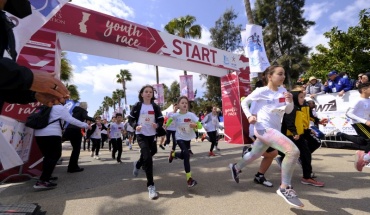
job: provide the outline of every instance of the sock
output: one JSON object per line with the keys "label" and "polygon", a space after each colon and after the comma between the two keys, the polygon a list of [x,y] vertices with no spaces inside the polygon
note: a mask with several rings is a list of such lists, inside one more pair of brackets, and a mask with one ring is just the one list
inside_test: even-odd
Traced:
{"label": "sock", "polygon": [[364,155],[363,159],[367,161],[370,161],[370,152],[368,152],[368,153]]}
{"label": "sock", "polygon": [[259,177],[261,177],[265,175],[259,172],[254,176]]}
{"label": "sock", "polygon": [[187,172],[189,173],[186,173],[186,178],[188,181],[191,177],[191,172]]}

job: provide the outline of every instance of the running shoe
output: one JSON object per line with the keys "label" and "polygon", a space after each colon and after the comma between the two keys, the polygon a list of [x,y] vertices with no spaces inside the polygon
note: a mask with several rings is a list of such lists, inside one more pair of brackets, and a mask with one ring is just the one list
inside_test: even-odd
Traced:
{"label": "running shoe", "polygon": [[354,166],[356,170],[362,172],[363,167],[367,164],[366,163],[363,158],[365,153],[363,152],[365,151],[358,151],[360,150],[356,151],[355,157]]}
{"label": "running shoe", "polygon": [[37,181],[35,185],[33,187],[36,189],[51,189],[56,188],[57,184],[49,181]]}
{"label": "running shoe", "polygon": [[235,164],[229,164],[229,168],[230,168],[233,180],[237,183],[239,183],[239,175],[240,171],[237,170],[235,166],[236,166],[236,162]]}
{"label": "running shoe", "polygon": [[197,181],[196,181],[191,178],[189,178],[189,180],[187,182],[188,187],[190,188],[195,186],[196,184],[197,186]]}
{"label": "running shoe", "polygon": [[310,178],[308,179],[302,178],[301,181],[302,184],[315,186],[316,187],[322,187],[326,184],[324,182],[320,182],[315,180],[316,179]]}
{"label": "running shoe", "polygon": [[169,163],[172,163],[173,159],[174,159],[173,154],[174,151],[171,151],[169,156],[168,159]]}
{"label": "running shoe", "polygon": [[280,196],[289,204],[295,207],[304,207],[304,205],[300,200],[296,194],[297,193],[293,190],[291,186],[286,187],[288,188],[282,189],[284,188],[280,188],[275,192]]}
{"label": "running shoe", "polygon": [[134,163],[133,161],[133,176],[137,177],[139,173],[139,169],[136,168],[137,162],[136,160]]}
{"label": "running shoe", "polygon": [[260,184],[261,184],[267,187],[273,187],[273,184],[266,179],[263,175],[261,176],[259,176],[255,175],[254,182]]}
{"label": "running shoe", "polygon": [[159,145],[162,150],[165,150],[165,147],[163,145]]}
{"label": "running shoe", "polygon": [[148,185],[149,198],[153,200],[153,199],[157,199],[158,197],[158,192],[157,194],[156,189],[154,185],[150,185],[149,187]]}
{"label": "running shoe", "polygon": [[209,153],[210,158],[212,156],[216,156],[211,150]]}

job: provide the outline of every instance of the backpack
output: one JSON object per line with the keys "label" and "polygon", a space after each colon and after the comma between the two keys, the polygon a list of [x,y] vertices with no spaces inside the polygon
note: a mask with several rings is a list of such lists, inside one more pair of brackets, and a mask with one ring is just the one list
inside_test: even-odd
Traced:
{"label": "backpack", "polygon": [[33,113],[29,116],[27,118],[25,125],[28,127],[35,129],[42,129],[46,127],[50,124],[55,122],[59,120],[60,119],[57,119],[49,123],[50,111],[51,113],[52,108],[45,105],[40,105],[42,106],[37,107]]}

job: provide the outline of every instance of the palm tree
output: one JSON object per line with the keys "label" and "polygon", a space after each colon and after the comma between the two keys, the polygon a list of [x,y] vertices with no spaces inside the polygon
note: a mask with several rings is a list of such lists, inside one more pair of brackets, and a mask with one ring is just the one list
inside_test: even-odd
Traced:
{"label": "palm tree", "polygon": [[251,5],[249,0],[244,0],[244,3],[246,11],[248,22],[250,24],[254,24],[253,13],[252,15]]}
{"label": "palm tree", "polygon": [[115,104],[118,104],[119,110],[121,106],[121,99],[125,97],[124,91],[119,89],[116,89],[112,94],[112,99],[114,103],[114,110],[115,108]]}
{"label": "palm tree", "polygon": [[80,98],[77,86],[71,84],[70,86],[68,83],[71,79],[73,76],[73,69],[71,65],[70,66],[70,61],[67,59],[66,52],[62,52],[61,57],[61,64],[60,77],[61,81],[65,83],[66,86],[70,93],[70,99],[75,100],[79,100]]}
{"label": "palm tree", "polygon": [[127,105],[126,90],[126,81],[132,81],[132,74],[128,71],[130,70],[122,69],[121,69],[119,74],[116,75],[117,81],[117,83],[121,83],[122,85],[123,92],[125,101],[125,105]]}
{"label": "palm tree", "polygon": [[[168,33],[184,38],[189,38],[200,39],[201,37],[201,31],[202,29],[200,25],[193,25],[193,24],[196,20],[195,16],[187,15],[181,17],[172,19],[164,28]],[[187,73],[184,69],[184,75],[187,75]]]}

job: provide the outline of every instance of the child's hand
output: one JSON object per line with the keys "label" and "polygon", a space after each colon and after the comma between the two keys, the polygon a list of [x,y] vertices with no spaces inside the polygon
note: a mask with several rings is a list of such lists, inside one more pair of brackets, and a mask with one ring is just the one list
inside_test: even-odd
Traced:
{"label": "child's hand", "polygon": [[141,125],[136,127],[136,131],[140,132],[142,127]]}
{"label": "child's hand", "polygon": [[155,129],[159,126],[155,123],[152,123],[152,127]]}
{"label": "child's hand", "polygon": [[370,121],[366,121],[366,123],[365,124],[370,127]]}
{"label": "child's hand", "polygon": [[253,116],[248,117],[248,120],[250,124],[255,124],[257,121],[256,116],[252,115]]}
{"label": "child's hand", "polygon": [[288,92],[284,92],[284,95],[286,99],[286,102],[292,103],[293,99],[292,101],[292,94]]}
{"label": "child's hand", "polygon": [[298,140],[300,136],[298,135],[294,135],[293,138],[294,140]]}
{"label": "child's hand", "polygon": [[197,126],[197,124],[195,123],[190,123],[189,126],[191,128],[196,128]]}

